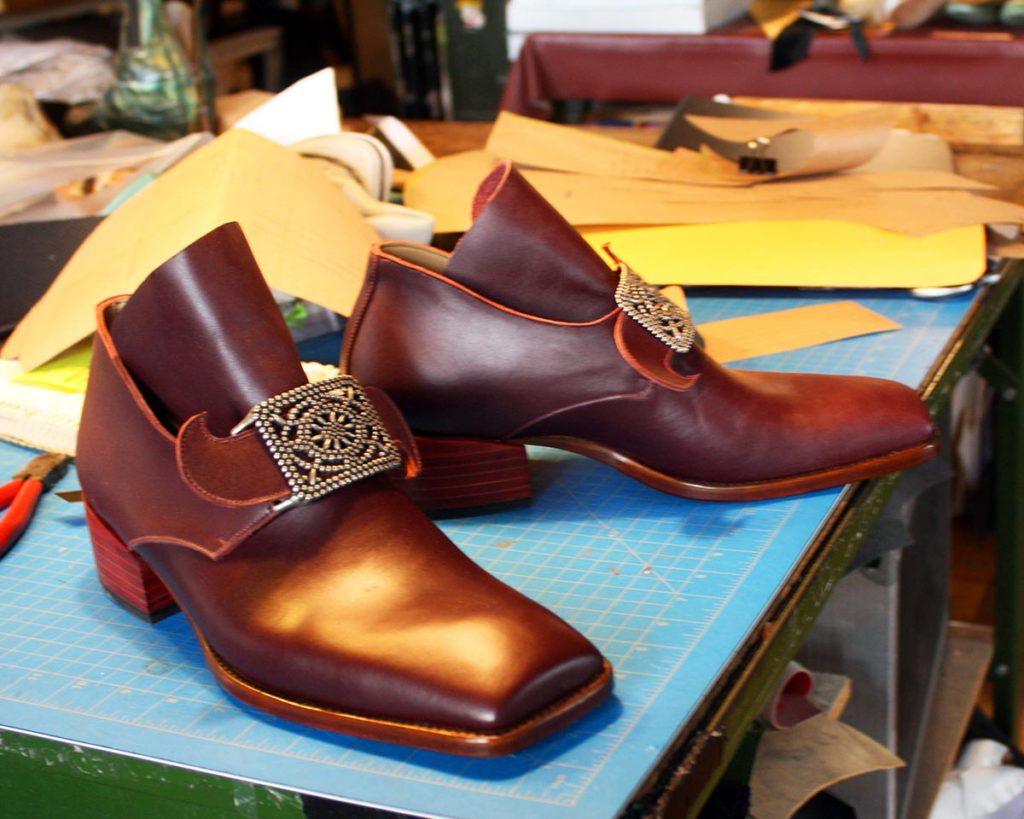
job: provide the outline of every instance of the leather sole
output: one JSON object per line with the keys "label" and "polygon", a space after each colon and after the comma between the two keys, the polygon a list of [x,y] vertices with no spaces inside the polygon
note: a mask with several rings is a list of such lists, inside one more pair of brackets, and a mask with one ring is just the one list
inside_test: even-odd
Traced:
{"label": "leather sole", "polygon": [[[576,453],[604,463],[657,490],[689,499],[713,501],[755,501],[795,495],[857,482],[904,470],[933,459],[939,452],[938,436],[915,446],[853,463],[802,474],[761,481],[737,483],[716,483],[679,479],[646,466],[606,446],[570,436],[546,436],[503,442],[453,438],[447,439],[417,436],[424,468],[419,476],[402,487],[425,510],[433,514],[457,508],[466,512],[481,512],[483,507],[493,508],[498,497],[504,503],[521,503],[531,495],[525,445],[539,445]],[[499,446],[503,453],[499,466],[494,453]]]}
{"label": "leather sole", "polygon": [[[258,709],[298,723],[368,739],[402,744],[423,749],[476,757],[491,757],[512,753],[531,745],[562,728],[607,699],[612,689],[613,670],[606,661],[600,673],[580,688],[519,724],[491,732],[477,732],[442,726],[404,722],[354,714],[292,699],[261,688],[232,669],[205,640],[193,622],[206,662],[221,686],[238,699]],[[167,588],[144,560],[128,548],[86,502],[86,516],[100,582],[111,597],[128,611],[150,623],[177,612],[180,608]]]}
{"label": "leather sole", "polygon": [[303,724],[363,738],[400,744],[428,750],[473,757],[494,757],[513,753],[532,745],[569,724],[606,700],[612,689],[612,668],[606,661],[601,672],[584,686],[525,721],[506,729],[489,732],[477,732],[448,727],[389,720],[358,715],[295,700],[268,692],[247,681],[231,669],[201,637],[200,639],[207,662],[221,686],[238,699],[260,710]]}
{"label": "leather sole", "polygon": [[925,443],[854,463],[802,474],[764,481],[741,483],[712,483],[677,479],[641,464],[607,447],[584,440],[560,436],[546,436],[522,441],[524,443],[553,447],[589,457],[611,466],[651,487],[667,493],[695,500],[726,501],[745,501],[762,500],[806,493],[857,482],[904,470],[933,459],[939,452],[938,438],[934,437]]}

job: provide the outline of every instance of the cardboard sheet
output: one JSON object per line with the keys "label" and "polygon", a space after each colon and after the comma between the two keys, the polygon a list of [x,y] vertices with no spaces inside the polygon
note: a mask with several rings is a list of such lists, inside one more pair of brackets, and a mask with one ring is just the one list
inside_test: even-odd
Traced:
{"label": "cardboard sheet", "polygon": [[[866,162],[884,146],[892,129],[893,116],[888,110],[880,108],[839,117],[810,119],[744,119],[696,116],[686,118],[702,135],[701,142],[731,162],[727,169],[690,151],[666,151],[625,142],[614,138],[504,112],[497,119],[484,149],[490,154],[528,166],[603,176],[685,182],[692,184],[748,186],[779,177],[814,174],[853,168]],[[735,169],[740,156],[750,153],[746,143],[757,135],[770,138],[762,152],[777,163],[777,175],[739,174]],[[717,136],[708,129],[714,127],[730,136]]]}
{"label": "cardboard sheet", "polygon": [[670,200],[639,205],[631,220],[624,212],[626,198],[601,204],[573,202],[567,208],[569,221],[579,226],[597,224],[601,212],[610,214],[605,224],[708,225],[715,223],[759,222],[767,233],[776,232],[780,222],[813,221],[829,220],[919,237],[971,226],[999,223],[1024,224],[1024,206],[954,190],[904,191],[867,191],[844,199],[806,197],[786,199],[752,198],[747,202],[678,202]]}
{"label": "cardboard sheet", "polygon": [[492,129],[484,150],[493,156],[514,161],[523,165],[602,176],[676,181],[712,185],[749,185],[761,180],[751,177],[731,180],[679,158],[674,153],[626,142],[603,135],[501,111]]}
{"label": "cardboard sheet", "polygon": [[89,370],[92,356],[92,347],[90,340],[86,339],[34,369],[19,373],[12,377],[13,382],[24,386],[37,387],[69,393],[84,393],[87,387]]}
{"label": "cardboard sheet", "polygon": [[955,161],[952,149],[948,143],[936,134],[917,133],[900,129],[893,129],[881,150],[867,162],[858,168],[858,172],[893,170],[905,171],[924,170],[942,171],[953,174],[955,168]]}
{"label": "cardboard sheet", "polygon": [[225,222],[239,221],[270,286],[344,314],[350,313],[363,280],[368,250],[377,237],[347,198],[318,171],[288,149],[243,130],[232,130],[186,158],[104,220],[78,249],[47,292],[14,331],[2,350],[3,358],[20,358],[25,369],[32,369],[89,335],[94,329],[94,306],[106,297],[132,292],[148,273],[196,239]]}
{"label": "cardboard sheet", "polygon": [[[694,224],[727,221],[782,220],[825,218],[849,220],[916,235],[985,222],[1024,222],[1024,207],[971,194],[989,187],[949,172],[926,169],[842,174],[824,178],[804,178],[745,188],[714,187],[523,168],[524,176],[573,225],[610,225]],[[478,185],[500,159],[484,151],[471,151],[444,157],[409,175],[405,188],[405,204],[434,215],[438,234],[465,232],[471,224],[471,205]],[[936,194],[942,194],[941,208],[934,207]]]}
{"label": "cardboard sheet", "polygon": [[853,337],[901,329],[900,324],[854,301],[846,300],[711,322],[700,326],[699,331],[710,354],[720,362],[726,363],[814,346]]}
{"label": "cardboard sheet", "polygon": [[975,282],[986,269],[985,230],[980,225],[941,232],[925,237],[910,237],[862,225],[829,221],[799,221],[791,222],[751,222],[639,228],[587,228],[580,232],[596,250],[606,243],[645,279],[654,284],[883,288],[947,287]]}
{"label": "cardboard sheet", "polygon": [[[683,114],[684,119],[695,128],[695,138],[701,143],[707,143],[707,138],[710,137],[737,143],[744,143],[758,137],[772,137],[787,131],[804,127],[814,122],[814,118],[802,117],[780,117],[762,118],[757,116],[743,117],[730,117],[705,114]],[[724,109],[734,107],[723,104]]]}
{"label": "cardboard sheet", "polygon": [[782,177],[817,174],[849,169],[862,165],[878,153],[887,142],[895,117],[889,109],[879,108],[836,117],[820,118],[768,119],[690,115],[685,118],[702,134],[701,141],[717,153],[734,163],[752,154],[749,143],[755,140],[764,141],[755,154],[774,163],[775,171],[768,176]]}
{"label": "cardboard sheet", "polygon": [[[775,109],[725,102],[701,96],[685,96],[679,101],[656,144],[658,148],[665,150],[674,150],[678,148],[685,148],[696,152],[706,141],[707,134],[694,123],[693,116],[703,116],[720,120],[770,120],[779,124],[779,130],[785,129],[787,123],[797,122],[804,119],[795,114]],[[726,138],[731,138],[728,134],[722,134]],[[760,135],[755,132],[752,136]]]}
{"label": "cardboard sheet", "polygon": [[[787,130],[800,129],[821,120],[787,113],[776,109],[720,102],[702,97],[686,97],[677,105],[656,146],[666,150],[685,148],[695,152],[717,139],[735,142],[744,142],[762,136],[775,136]],[[923,134],[891,128],[892,116],[880,107],[874,110],[861,111],[856,115],[863,125],[871,121],[887,125],[887,138],[878,150],[865,164],[858,166],[858,170],[895,170],[926,169],[953,172],[954,166],[952,150],[946,141],[934,134]],[[829,121],[845,128],[857,120],[846,117]],[[797,14],[794,6],[793,17]]]}
{"label": "cardboard sheet", "polygon": [[[919,235],[984,222],[1024,222],[1024,206],[971,196],[971,191],[988,189],[987,185],[949,172],[923,169],[842,174],[825,178],[803,178],[750,187],[734,188],[598,176],[524,168],[523,174],[570,223],[578,226],[601,224],[695,224],[711,222],[822,218],[843,219]],[[462,232],[470,228],[473,197],[480,182],[500,160],[478,149],[438,160],[410,175],[406,185],[406,205],[434,215],[439,233]],[[933,200],[936,192],[942,193],[943,200]]]}

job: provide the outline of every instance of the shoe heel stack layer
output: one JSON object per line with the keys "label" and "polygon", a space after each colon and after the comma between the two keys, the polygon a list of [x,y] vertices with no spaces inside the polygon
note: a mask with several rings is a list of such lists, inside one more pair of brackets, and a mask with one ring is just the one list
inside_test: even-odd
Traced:
{"label": "shoe heel stack layer", "polygon": [[490,508],[523,503],[531,497],[531,483],[526,451],[524,445],[455,438],[442,439],[416,436],[416,441],[422,461],[422,471],[416,478],[401,482],[401,488],[424,510],[435,513],[451,513],[457,511],[484,511]]}
{"label": "shoe heel stack layer", "polygon": [[132,613],[149,622],[155,622],[177,611],[177,606],[170,592],[145,561],[131,551],[86,503],[86,520],[92,543],[95,561],[100,582],[107,592],[120,604]]}

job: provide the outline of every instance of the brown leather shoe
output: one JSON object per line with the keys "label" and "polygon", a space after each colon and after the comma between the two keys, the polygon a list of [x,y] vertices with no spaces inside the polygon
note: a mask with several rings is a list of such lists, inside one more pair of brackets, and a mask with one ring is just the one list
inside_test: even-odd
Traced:
{"label": "brown leather shoe", "polygon": [[690,498],[713,500],[764,499],[844,484],[903,469],[932,458],[937,451],[935,426],[915,391],[897,383],[872,378],[737,371],[719,366],[695,343],[690,319],[622,264],[613,271],[516,171],[502,164],[483,182],[474,204],[475,222],[451,254],[406,242],[383,242],[372,254],[364,288],[348,327],[341,368],[389,392],[416,434],[424,457],[424,473],[410,484],[422,506],[437,510],[520,500],[530,495],[523,443],[551,446],[596,458],[660,490]]}
{"label": "brown leather shoe", "polygon": [[196,630],[212,672],[228,691],[253,706],[309,725],[436,750],[480,756],[511,752],[543,737],[601,702],[611,690],[611,669],[593,645],[562,620],[489,575],[461,553],[405,495],[394,489],[388,473],[401,466],[416,471],[415,447],[401,417],[384,395],[349,376],[309,385],[283,321],[236,224],[209,233],[154,272],[131,298],[117,297],[99,306],[94,355],[78,445],[78,463],[100,579],[116,600],[146,617],[157,616],[179,604]]}

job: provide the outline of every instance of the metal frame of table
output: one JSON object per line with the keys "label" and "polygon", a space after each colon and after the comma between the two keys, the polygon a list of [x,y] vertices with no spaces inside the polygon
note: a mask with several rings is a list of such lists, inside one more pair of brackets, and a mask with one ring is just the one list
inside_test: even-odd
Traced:
{"label": "metal frame of table", "polygon": [[[836,584],[842,578],[899,480],[899,474],[861,484],[823,526],[815,543],[744,650],[740,652],[683,733],[674,753],[667,753],[660,771],[643,785],[631,812],[695,816],[719,781],[790,660],[792,660]],[[1018,386],[1024,367],[1024,262],[1004,263],[999,281],[980,299],[933,368],[922,395],[934,415],[944,408],[957,382],[971,369],[983,363],[981,371],[997,388],[998,451],[996,485],[998,569],[996,613],[996,653],[992,668],[997,722],[1012,736],[1019,731],[1024,680],[1024,600],[1021,593],[1021,573],[1024,568],[1024,505],[1018,501],[1024,482],[1024,400]]]}

